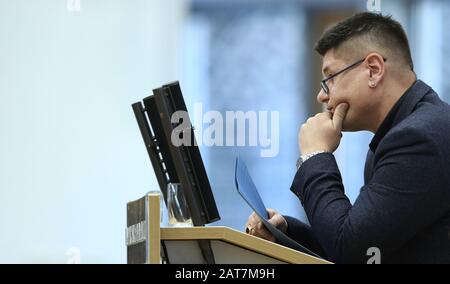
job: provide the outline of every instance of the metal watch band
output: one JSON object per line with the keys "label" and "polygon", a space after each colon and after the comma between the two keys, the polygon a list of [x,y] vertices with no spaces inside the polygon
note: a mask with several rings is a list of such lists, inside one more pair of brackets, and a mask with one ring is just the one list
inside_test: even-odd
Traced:
{"label": "metal watch band", "polygon": [[315,151],[311,153],[304,155],[301,156],[297,161],[297,171],[305,161],[314,156],[318,154],[324,153],[327,151],[322,150],[320,151]]}

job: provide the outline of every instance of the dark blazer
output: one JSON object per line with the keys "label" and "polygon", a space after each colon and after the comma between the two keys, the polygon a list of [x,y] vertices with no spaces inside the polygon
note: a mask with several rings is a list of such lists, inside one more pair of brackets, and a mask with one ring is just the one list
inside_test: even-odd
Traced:
{"label": "dark blazer", "polygon": [[345,194],[340,173],[333,154],[329,153],[318,154],[307,160],[296,173],[291,189],[299,198],[304,208],[311,226],[310,227],[291,217],[286,217],[288,224],[288,235],[321,254],[327,259],[339,263],[366,263],[372,255],[368,248],[375,247],[379,249],[382,263],[450,263],[450,106],[441,100],[429,86],[418,79],[393,107],[372,140],[365,164],[365,182],[355,203],[351,204]]}

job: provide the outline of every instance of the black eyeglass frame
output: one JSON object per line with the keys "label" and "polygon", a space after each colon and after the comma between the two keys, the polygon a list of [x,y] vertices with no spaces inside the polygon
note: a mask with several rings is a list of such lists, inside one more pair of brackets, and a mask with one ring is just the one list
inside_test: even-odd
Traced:
{"label": "black eyeglass frame", "polygon": [[[321,81],[321,87],[324,92],[328,95],[329,93],[329,88],[327,84],[325,83],[329,80],[332,79],[342,73],[354,67],[355,67],[365,61],[366,58],[362,58],[364,59],[361,59],[340,70],[326,78]],[[386,62],[386,58],[383,57],[384,62]]]}

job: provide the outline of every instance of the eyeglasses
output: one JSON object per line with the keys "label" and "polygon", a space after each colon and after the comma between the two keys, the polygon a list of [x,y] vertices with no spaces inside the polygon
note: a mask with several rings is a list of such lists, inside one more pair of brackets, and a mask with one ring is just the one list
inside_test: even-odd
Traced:
{"label": "eyeglasses", "polygon": [[[329,88],[326,82],[331,79],[332,79],[338,75],[354,67],[355,67],[363,62],[364,62],[365,58],[364,58],[360,60],[359,60],[352,64],[333,74],[326,78],[321,81],[321,87],[325,93],[326,94],[328,95],[329,93]],[[385,60],[387,59],[383,58],[384,61],[387,61]]]}

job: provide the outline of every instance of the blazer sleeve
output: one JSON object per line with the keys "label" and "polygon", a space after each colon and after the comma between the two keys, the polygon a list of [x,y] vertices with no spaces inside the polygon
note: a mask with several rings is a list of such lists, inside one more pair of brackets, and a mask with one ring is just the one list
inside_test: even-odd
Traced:
{"label": "blazer sleeve", "polygon": [[318,242],[316,237],[314,236],[310,226],[293,217],[289,216],[283,216],[287,222],[288,226],[286,234],[300,244],[322,257],[326,256],[322,248]]}
{"label": "blazer sleeve", "polygon": [[319,154],[307,160],[298,171],[290,188],[299,198],[303,205],[311,226],[312,233],[317,239],[328,259],[335,262],[362,263],[368,260],[367,251],[370,247],[379,247],[382,258],[388,256],[403,245],[417,233],[443,215],[448,208],[449,194],[447,188],[449,181],[448,174],[443,175],[442,158],[439,154],[439,148],[432,139],[416,129],[411,128],[387,134],[378,146],[372,179],[364,186],[353,206],[345,195],[341,176],[334,156],[330,153]]}

